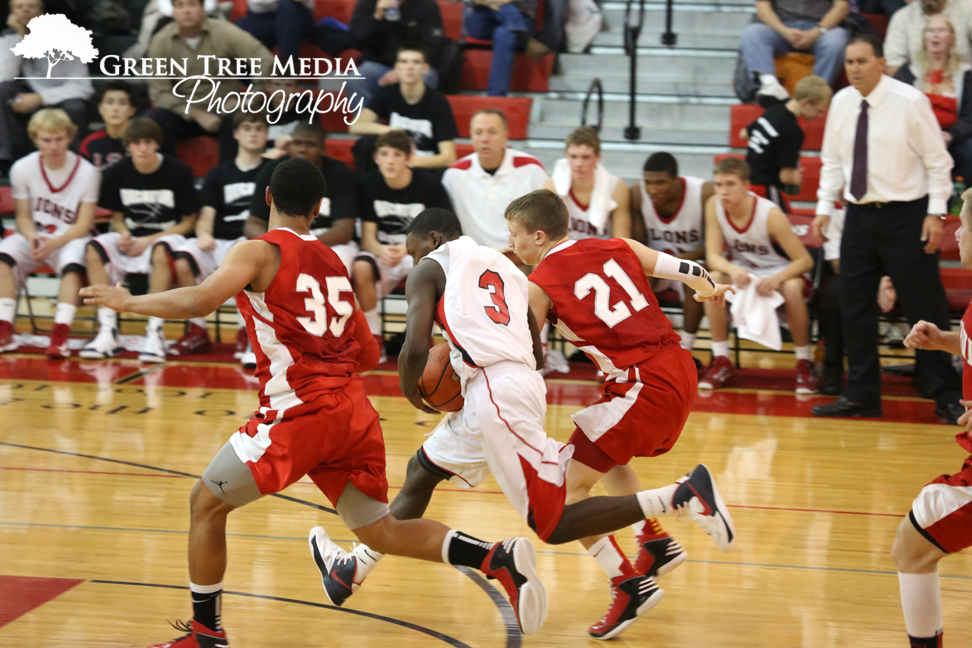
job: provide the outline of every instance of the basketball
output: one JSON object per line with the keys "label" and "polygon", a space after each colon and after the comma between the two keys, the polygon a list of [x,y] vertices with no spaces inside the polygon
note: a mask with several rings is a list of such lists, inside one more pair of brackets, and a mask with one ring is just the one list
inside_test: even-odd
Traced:
{"label": "basketball", "polygon": [[431,349],[422,377],[418,380],[418,392],[429,405],[438,410],[448,412],[458,411],[462,408],[464,400],[461,394],[461,386],[459,378],[453,369],[450,362],[450,348],[448,343],[440,343]]}

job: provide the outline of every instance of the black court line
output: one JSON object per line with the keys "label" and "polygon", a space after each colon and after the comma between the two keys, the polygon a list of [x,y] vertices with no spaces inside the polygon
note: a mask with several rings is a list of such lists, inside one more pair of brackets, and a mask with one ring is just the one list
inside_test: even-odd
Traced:
{"label": "black court line", "polygon": [[[480,575],[464,567],[456,567],[488,594],[501,613],[507,631],[506,648],[519,648],[521,640],[519,631],[514,612],[508,601]],[[0,446],[5,446],[72,456],[141,468],[198,479],[199,476],[179,471],[144,464],[61,450],[0,441]],[[280,494],[275,494],[271,496],[334,514],[337,514],[336,510],[304,500]],[[368,616],[368,613],[363,613],[335,608],[345,612],[359,613]],[[235,593],[244,596],[251,596],[258,597],[262,595]],[[312,603],[302,602],[302,604],[317,605]],[[265,596],[264,598],[274,599],[274,597]],[[466,646],[460,643],[456,646]],[[136,582],[132,585],[141,585]]]}
{"label": "black court line", "polygon": [[[386,622],[419,632],[444,642],[456,648],[472,648],[463,642],[442,633],[405,621],[358,610],[346,609],[330,605],[303,600],[244,592],[224,591],[223,595],[229,595],[288,603],[336,611]],[[97,579],[90,579],[89,583],[171,589],[188,591],[189,587],[152,583],[145,583]]]}
{"label": "black court line", "polygon": [[147,369],[137,371],[129,375],[112,382],[113,385],[124,385],[161,370],[166,366],[163,362]]}

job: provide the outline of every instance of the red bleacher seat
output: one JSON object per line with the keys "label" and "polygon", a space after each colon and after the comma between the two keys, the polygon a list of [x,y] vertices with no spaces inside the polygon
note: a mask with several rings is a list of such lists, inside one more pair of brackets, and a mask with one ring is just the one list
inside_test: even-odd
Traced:
{"label": "red bleacher seat", "polygon": [[352,148],[356,140],[352,139],[329,139],[325,140],[325,154],[342,162],[354,169],[354,157],[352,152]]}
{"label": "red bleacher seat", "polygon": [[0,189],[0,216],[12,216],[14,212],[14,203],[12,197],[12,188],[9,186],[2,186]]}
{"label": "red bleacher seat", "polygon": [[813,235],[811,226],[814,218],[812,210],[794,210],[793,213],[787,214],[791,227],[805,247],[809,249],[814,249],[822,247],[823,241],[819,238]]}
{"label": "red bleacher seat", "polygon": [[470,120],[473,114],[479,110],[486,108],[495,108],[501,110],[506,116],[508,122],[510,139],[526,139],[528,135],[528,128],[533,100],[529,98],[497,97],[490,97],[458,95],[447,96],[453,111],[461,137],[470,137]]}
{"label": "red bleacher seat", "polygon": [[438,3],[441,11],[444,28],[446,36],[456,41],[461,40],[462,36],[463,12],[463,2],[447,2],[439,1]]}
{"label": "red bleacher seat", "polygon": [[180,142],[176,146],[176,152],[178,157],[192,168],[194,176],[202,177],[219,162],[219,144],[215,138],[207,136],[197,136]]}
{"label": "red bleacher seat", "polygon": [[868,21],[875,30],[879,38],[884,42],[890,18],[884,14],[861,14],[861,16],[868,20]]}
{"label": "red bleacher seat", "polygon": [[233,4],[230,15],[230,21],[234,22],[243,17],[247,14],[248,8],[247,0],[232,0]]}
{"label": "red bleacher seat", "polygon": [[948,303],[950,310],[958,312],[964,312],[972,299],[972,273],[962,268],[941,268],[941,276],[945,289]]}
{"label": "red bleacher seat", "polygon": [[[549,88],[549,78],[552,72],[554,58],[553,54],[546,56],[539,64],[534,62],[523,54],[516,54],[513,72],[510,87],[510,91],[547,92]],[[464,55],[461,85],[463,90],[486,90],[493,53],[489,50],[465,50]]]}
{"label": "red bleacher seat", "polygon": [[[816,201],[822,162],[819,157],[812,157],[802,156],[800,160],[800,167],[803,172],[803,181],[799,193],[795,195],[787,195],[786,198],[790,201]],[[716,155],[714,161],[717,163],[724,158],[733,157],[744,159],[744,155],[734,154],[723,154]]]}
{"label": "red bleacher seat", "polygon": [[315,0],[314,14],[315,22],[327,17],[331,17],[347,25],[350,21],[355,4],[354,0]]}
{"label": "red bleacher seat", "polygon": [[457,143],[456,148],[457,150],[456,154],[458,159],[462,158],[473,153],[474,151],[472,144]]}
{"label": "red bleacher seat", "polygon": [[[741,130],[761,116],[763,112],[763,108],[757,105],[749,104],[739,104],[731,107],[730,140],[730,146],[738,148],[747,148],[747,142],[739,136]],[[826,113],[819,118],[809,122],[800,118],[799,123],[805,134],[805,138],[802,150],[817,151],[821,150],[826,117]]]}

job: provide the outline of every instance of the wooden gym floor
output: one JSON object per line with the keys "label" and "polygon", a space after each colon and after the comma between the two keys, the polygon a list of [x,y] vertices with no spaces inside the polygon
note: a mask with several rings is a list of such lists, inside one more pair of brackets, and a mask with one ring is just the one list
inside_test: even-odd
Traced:
{"label": "wooden gym floor", "polygon": [[[178,635],[165,621],[190,618],[186,565],[189,490],[212,456],[255,407],[255,380],[233,365],[182,362],[146,368],[130,361],[50,363],[38,356],[0,355],[0,646],[143,646]],[[646,486],[665,485],[702,461],[712,469],[738,526],[735,553],[721,555],[707,536],[688,521],[665,523],[689,553],[689,561],[661,581],[666,598],[618,640],[617,645],[666,647],[881,647],[906,645],[890,548],[895,529],[922,485],[939,474],[958,470],[965,455],[952,438],[957,430],[934,423],[931,402],[899,397],[885,400],[885,418],[876,422],[810,419],[808,409],[825,398],[793,396],[792,392],[739,389],[700,398],[675,450],[662,457],[633,463]],[[523,534],[534,539],[550,601],[547,623],[536,637],[510,632],[511,611],[491,583],[449,567],[389,557],[342,610],[328,606],[305,542],[309,527],[319,523],[346,545],[353,537],[307,479],[286,490],[287,499],[268,497],[231,515],[223,616],[232,647],[352,647],[467,646],[477,648],[592,645],[585,630],[604,613],[610,600],[605,576],[577,543],[550,548],[539,543],[490,479],[474,492],[446,485],[435,496],[427,515],[487,540]],[[403,481],[405,465],[437,420],[414,410],[397,393],[397,376],[388,371],[367,376],[369,394],[383,418],[392,497]],[[942,583],[947,646],[972,646],[972,630],[966,621],[972,597],[972,556],[957,555],[942,562]],[[595,383],[551,379],[548,431],[562,441],[572,432],[570,414],[597,397]],[[633,554],[632,533],[620,533],[622,545]]]}

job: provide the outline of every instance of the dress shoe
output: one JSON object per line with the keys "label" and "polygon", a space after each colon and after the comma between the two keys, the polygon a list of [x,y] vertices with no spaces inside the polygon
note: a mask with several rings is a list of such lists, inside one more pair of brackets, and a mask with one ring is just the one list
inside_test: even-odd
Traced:
{"label": "dress shoe", "polygon": [[833,402],[823,405],[815,406],[812,411],[815,416],[826,417],[857,417],[878,418],[882,416],[882,411],[880,406],[870,406],[862,403],[854,402],[842,396]]}
{"label": "dress shoe", "polygon": [[964,414],[966,410],[960,403],[953,401],[945,401],[936,403],[935,414],[940,420],[950,425],[957,425],[960,417]]}
{"label": "dress shoe", "polygon": [[838,396],[842,393],[844,385],[843,376],[843,367],[839,365],[825,365],[824,368],[822,385],[819,393],[823,395],[834,396]]}

